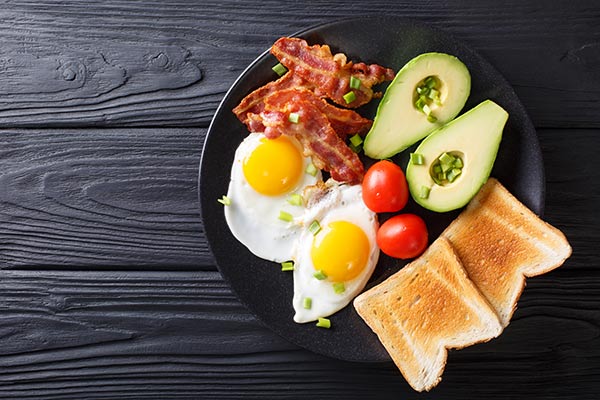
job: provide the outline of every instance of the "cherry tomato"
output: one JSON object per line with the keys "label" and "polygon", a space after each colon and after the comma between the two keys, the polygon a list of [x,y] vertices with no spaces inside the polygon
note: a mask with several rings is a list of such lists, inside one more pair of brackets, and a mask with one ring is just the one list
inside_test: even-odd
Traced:
{"label": "cherry tomato", "polygon": [[401,214],[393,217],[383,223],[378,230],[376,238],[378,245],[383,252],[391,257],[403,259],[414,258],[421,254],[427,246],[428,242],[428,232],[424,220],[415,214]]}
{"label": "cherry tomato", "polygon": [[392,162],[384,160],[376,163],[366,172],[362,185],[362,190],[363,200],[367,207],[376,213],[389,212],[396,212],[404,208],[408,200],[408,190],[406,178],[401,168]]}

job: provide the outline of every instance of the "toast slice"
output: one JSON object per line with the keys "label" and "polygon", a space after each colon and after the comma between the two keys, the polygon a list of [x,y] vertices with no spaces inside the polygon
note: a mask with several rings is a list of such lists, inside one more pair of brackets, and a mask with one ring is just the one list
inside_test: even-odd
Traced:
{"label": "toast slice", "polygon": [[447,360],[447,349],[464,347],[496,337],[501,333],[502,329],[499,319],[493,309],[467,276],[459,259],[446,238],[439,238],[430,245],[424,254],[378,285],[358,296],[354,301],[354,306],[358,313],[376,334],[410,385],[417,391],[429,390],[440,381]]}
{"label": "toast slice", "polygon": [[531,277],[545,273],[560,266],[571,255],[571,248],[566,238],[559,230],[544,222],[512,195],[495,178],[490,178],[461,214],[449,226],[441,235],[449,240],[462,262],[467,274],[496,310],[504,327],[508,325],[515,309],[517,301],[525,285],[525,277]]}

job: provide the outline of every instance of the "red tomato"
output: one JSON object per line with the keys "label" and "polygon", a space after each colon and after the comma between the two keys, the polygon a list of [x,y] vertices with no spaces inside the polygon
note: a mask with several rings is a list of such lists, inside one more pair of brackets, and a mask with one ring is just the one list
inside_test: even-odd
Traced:
{"label": "red tomato", "polygon": [[392,162],[385,160],[375,163],[366,173],[362,185],[362,190],[363,200],[367,207],[376,213],[389,212],[396,212],[402,209],[406,204],[408,200],[408,190],[406,178],[401,168]]}
{"label": "red tomato", "polygon": [[421,254],[427,246],[428,242],[428,232],[424,220],[415,214],[401,214],[393,217],[388,220],[381,225],[377,233],[377,244],[384,253],[392,257],[403,259],[413,258]]}

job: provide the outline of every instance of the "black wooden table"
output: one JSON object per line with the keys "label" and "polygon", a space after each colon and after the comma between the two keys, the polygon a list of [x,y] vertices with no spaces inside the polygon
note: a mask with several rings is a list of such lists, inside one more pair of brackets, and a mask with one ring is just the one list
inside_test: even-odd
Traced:
{"label": "black wooden table", "polygon": [[[600,4],[594,1],[420,2],[375,1],[371,2],[200,1],[171,4],[161,1],[56,2],[42,0],[2,3],[0,10],[0,399],[134,399],[315,398],[322,399],[481,398],[600,399],[600,161]],[[560,269],[529,281],[511,325],[498,339],[451,354],[441,385],[428,394],[416,395],[391,363],[366,364],[337,361],[298,348],[260,324],[237,300],[219,275],[204,235],[197,197],[198,166],[207,126],[225,92],[245,67],[278,37],[336,18],[380,13],[410,18],[447,31],[479,51],[508,79],[530,114],[538,132],[546,171],[546,220],[564,231],[573,246],[573,255]]]}

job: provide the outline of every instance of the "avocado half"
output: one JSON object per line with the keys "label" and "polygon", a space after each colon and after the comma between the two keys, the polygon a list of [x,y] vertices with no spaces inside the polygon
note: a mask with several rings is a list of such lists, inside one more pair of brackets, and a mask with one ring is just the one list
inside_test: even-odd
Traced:
{"label": "avocado half", "polygon": [[416,202],[427,209],[438,212],[447,212],[464,206],[471,200],[487,180],[490,174],[497,155],[508,113],[501,107],[490,100],[486,100],[464,114],[440,128],[424,139],[412,155],[406,170],[406,175],[411,195]]}
{"label": "avocado half", "polygon": [[[372,127],[366,137],[364,143],[363,148],[366,155],[375,159],[389,158],[410,146],[455,117],[462,109],[470,93],[471,79],[468,69],[457,57],[443,53],[426,53],[418,56],[409,61],[398,73],[386,91],[379,105]],[[431,117],[416,106],[419,96],[417,89],[424,85],[424,81],[429,77],[433,77],[433,88],[436,94],[435,100],[424,94]]]}

